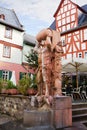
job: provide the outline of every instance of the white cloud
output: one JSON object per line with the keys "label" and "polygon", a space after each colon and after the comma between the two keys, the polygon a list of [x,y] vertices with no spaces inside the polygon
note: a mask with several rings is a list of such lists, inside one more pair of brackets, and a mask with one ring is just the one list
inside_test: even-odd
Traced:
{"label": "white cloud", "polygon": [[[49,22],[53,19],[53,15],[55,12],[61,0],[22,0],[24,1],[20,0],[0,0],[1,1],[0,3],[7,3],[10,8],[14,9],[14,10],[22,15],[27,15],[31,17],[35,17],[42,20]],[[86,3],[86,0],[82,0],[76,1],[78,0],[71,0],[74,2],[78,4],[82,5]]]}
{"label": "white cloud", "polygon": [[[17,15],[18,17],[19,15],[19,19],[20,17],[22,21],[19,22],[23,23],[26,29],[27,25],[29,26],[27,27],[31,26],[32,23],[32,27],[35,29],[38,29],[45,26],[50,25],[53,21],[54,20],[53,16],[55,12],[58,7],[59,4],[61,0],[0,0],[0,5],[9,9],[14,9]],[[76,3],[80,6],[86,4],[87,2],[87,0],[71,0]],[[38,25],[37,20],[39,23]],[[24,20],[23,18],[24,16]],[[26,17],[26,21],[25,19]],[[40,19],[40,23],[39,21]],[[29,21],[30,20],[32,21]],[[37,25],[36,24],[37,22]]]}
{"label": "white cloud", "polygon": [[2,1],[0,0],[2,4],[3,3],[7,3],[8,7],[11,9],[13,9],[18,13],[22,15],[26,15],[30,17],[34,17],[44,21],[48,21],[47,22],[51,21],[52,17],[53,19],[53,15],[55,11],[55,10],[57,7],[60,1],[61,0],[48,0],[50,1],[44,0],[23,0],[25,1],[19,0],[11,0],[7,1],[9,0],[4,0]]}

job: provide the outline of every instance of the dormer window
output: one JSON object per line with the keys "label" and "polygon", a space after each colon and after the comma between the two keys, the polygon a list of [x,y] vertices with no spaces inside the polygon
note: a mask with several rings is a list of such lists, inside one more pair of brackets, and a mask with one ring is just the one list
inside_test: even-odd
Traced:
{"label": "dormer window", "polygon": [[5,20],[5,15],[4,14],[0,14],[0,20]]}

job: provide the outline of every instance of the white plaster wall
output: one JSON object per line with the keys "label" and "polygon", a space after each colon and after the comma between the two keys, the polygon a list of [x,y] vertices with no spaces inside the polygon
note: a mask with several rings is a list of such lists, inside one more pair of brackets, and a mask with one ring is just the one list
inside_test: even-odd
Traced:
{"label": "white plaster wall", "polygon": [[4,45],[0,44],[0,60],[1,60],[3,53],[3,46]]}
{"label": "white plaster wall", "polygon": [[3,40],[5,35],[5,26],[0,24],[0,40]]}
{"label": "white plaster wall", "polygon": [[73,57],[73,59],[76,58],[76,53],[72,54],[74,55],[70,54],[67,54],[67,59],[71,59],[71,61]]}
{"label": "white plaster wall", "polygon": [[12,32],[12,39],[6,38],[5,37],[5,26],[0,24],[0,40],[2,40],[13,43],[17,45],[23,46],[23,36],[24,32],[21,32],[17,30],[13,29]]}
{"label": "white plaster wall", "polygon": [[22,46],[23,46],[23,36],[24,32],[16,31],[18,30],[13,30],[13,36],[12,41],[16,44]]}
{"label": "white plaster wall", "polygon": [[67,59],[68,59],[72,58],[72,54],[67,54]]}
{"label": "white plaster wall", "polygon": [[82,43],[84,44],[81,44],[81,48],[82,50],[86,49],[86,43]]}
{"label": "white plaster wall", "polygon": [[2,61],[14,63],[21,64],[22,62],[22,54],[20,49],[15,48],[11,47],[11,57],[9,58],[3,57],[3,46],[4,45],[0,44],[0,60]]}
{"label": "white plaster wall", "polygon": [[15,48],[11,48],[11,57],[10,62],[15,63],[21,64],[22,62],[22,50]]}
{"label": "white plaster wall", "polygon": [[[12,35],[12,39],[9,39],[4,37],[5,35],[5,26],[0,24],[0,40],[1,40],[15,44],[21,46],[23,46],[23,32],[18,31],[14,29],[13,28]],[[12,57],[8,58],[3,57],[3,44],[0,44],[0,60],[2,61],[16,63],[21,64],[22,62],[22,50],[12,47],[11,48],[11,56]]]}
{"label": "white plaster wall", "polygon": [[26,59],[25,54],[28,55],[28,52],[32,51],[30,50],[34,48],[32,46],[26,45],[24,43],[23,50],[23,62],[26,62]]}

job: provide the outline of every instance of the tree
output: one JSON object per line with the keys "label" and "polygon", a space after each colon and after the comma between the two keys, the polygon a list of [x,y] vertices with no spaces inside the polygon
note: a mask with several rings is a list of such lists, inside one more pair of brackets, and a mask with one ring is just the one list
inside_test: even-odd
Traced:
{"label": "tree", "polygon": [[29,66],[33,67],[34,68],[38,68],[38,55],[32,48],[31,51],[27,54],[29,55],[25,55],[26,59],[27,63],[28,61]]}

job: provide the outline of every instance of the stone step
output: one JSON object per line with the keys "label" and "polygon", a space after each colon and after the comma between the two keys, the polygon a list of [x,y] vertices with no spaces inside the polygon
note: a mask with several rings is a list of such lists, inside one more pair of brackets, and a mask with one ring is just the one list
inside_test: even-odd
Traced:
{"label": "stone step", "polygon": [[72,109],[72,115],[85,114],[87,114],[87,108],[75,108],[77,109]]}
{"label": "stone step", "polygon": [[87,121],[87,114],[81,114],[77,115],[73,115],[72,117],[72,121],[74,122],[81,121]]}
{"label": "stone step", "polygon": [[7,115],[3,114],[0,114],[0,125],[4,124],[11,121],[12,120],[14,120],[12,118]]}
{"label": "stone step", "polygon": [[86,120],[83,124],[87,127],[87,122]]}
{"label": "stone step", "polygon": [[80,103],[72,103],[72,109],[81,108],[87,108],[87,102],[84,102]]}
{"label": "stone step", "polygon": [[72,121],[75,122],[80,122],[84,124],[85,125],[87,125],[87,103],[85,102],[80,102],[76,103],[72,103]]}
{"label": "stone step", "polygon": [[87,130],[87,120],[83,120],[85,121],[77,121],[76,123],[76,121],[72,123],[75,124],[73,123],[78,124],[83,124],[86,128],[86,130]]}

